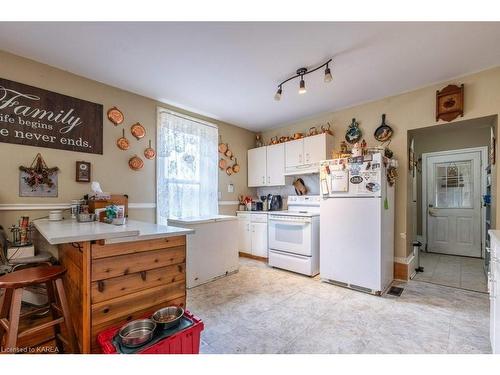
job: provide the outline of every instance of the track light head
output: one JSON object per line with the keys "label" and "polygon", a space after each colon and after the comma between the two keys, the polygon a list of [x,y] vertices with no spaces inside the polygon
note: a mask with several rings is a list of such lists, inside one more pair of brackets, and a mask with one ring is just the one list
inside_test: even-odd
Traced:
{"label": "track light head", "polygon": [[305,82],[302,76],[300,82],[299,94],[305,94],[307,91],[305,86]]}
{"label": "track light head", "polygon": [[327,83],[331,82],[333,78],[332,77],[331,71],[329,67],[328,66],[327,64],[325,71],[324,82]]}
{"label": "track light head", "polygon": [[275,100],[278,101],[281,99],[282,89],[280,85],[274,97]]}

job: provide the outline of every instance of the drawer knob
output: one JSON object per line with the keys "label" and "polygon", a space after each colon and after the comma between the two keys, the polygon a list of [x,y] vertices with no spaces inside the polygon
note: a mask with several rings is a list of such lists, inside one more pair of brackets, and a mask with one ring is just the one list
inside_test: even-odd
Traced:
{"label": "drawer knob", "polygon": [[104,290],[104,286],[105,288],[104,281],[100,280],[97,285],[98,285],[98,290],[101,294]]}
{"label": "drawer knob", "polygon": [[143,271],[139,274],[141,275],[141,279],[144,281],[146,281],[146,271]]}

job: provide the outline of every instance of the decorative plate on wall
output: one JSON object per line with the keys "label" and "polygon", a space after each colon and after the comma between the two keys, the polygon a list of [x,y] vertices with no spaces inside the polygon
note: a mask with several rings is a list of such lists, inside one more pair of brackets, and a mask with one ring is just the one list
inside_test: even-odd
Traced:
{"label": "decorative plate on wall", "polygon": [[382,122],[380,126],[375,130],[374,135],[375,139],[380,142],[384,142],[389,141],[393,134],[393,129],[388,125],[385,122],[386,115],[382,113]]}
{"label": "decorative plate on wall", "polygon": [[353,118],[351,123],[348,128],[346,133],[345,138],[348,143],[353,144],[357,142],[361,139],[362,135],[362,133],[360,129],[359,128],[359,123]]}
{"label": "decorative plate on wall", "polygon": [[107,116],[110,121],[116,126],[121,124],[124,120],[124,116],[122,112],[116,107],[111,107],[107,112]]}

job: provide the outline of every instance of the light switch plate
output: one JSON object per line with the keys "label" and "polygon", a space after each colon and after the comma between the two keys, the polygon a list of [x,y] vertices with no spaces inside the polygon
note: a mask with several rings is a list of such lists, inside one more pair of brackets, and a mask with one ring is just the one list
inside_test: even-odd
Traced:
{"label": "light switch plate", "polygon": [[228,184],[227,189],[228,193],[234,193],[234,185],[232,184]]}

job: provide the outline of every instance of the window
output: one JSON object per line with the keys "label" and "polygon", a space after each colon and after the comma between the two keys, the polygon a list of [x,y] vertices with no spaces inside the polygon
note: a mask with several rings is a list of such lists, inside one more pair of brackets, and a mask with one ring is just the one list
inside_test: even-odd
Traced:
{"label": "window", "polygon": [[472,174],[472,160],[457,162],[445,162],[435,164],[435,200],[434,204],[436,208],[472,208],[473,177]]}
{"label": "window", "polygon": [[159,109],[158,114],[157,199],[157,223],[166,224],[168,218],[202,216],[218,214],[217,192],[218,188],[218,172],[217,168],[218,160],[218,130],[216,126],[205,122],[163,109]]}

